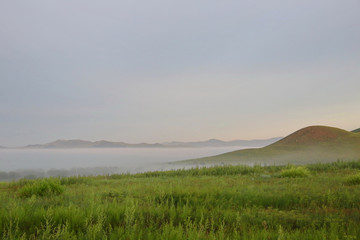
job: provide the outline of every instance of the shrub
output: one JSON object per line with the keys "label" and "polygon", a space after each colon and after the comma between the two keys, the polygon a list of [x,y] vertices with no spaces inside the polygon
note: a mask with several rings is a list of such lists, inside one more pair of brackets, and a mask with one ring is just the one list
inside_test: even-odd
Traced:
{"label": "shrub", "polygon": [[72,177],[68,177],[62,178],[60,180],[61,185],[65,185],[82,184],[88,184],[92,181],[91,180],[89,177],[73,176]]}
{"label": "shrub", "polygon": [[33,195],[39,196],[41,197],[46,196],[57,195],[61,194],[64,190],[64,189],[61,185],[59,179],[49,178],[47,179],[42,179],[30,182],[29,182],[22,187],[19,191],[20,196],[23,197],[30,197]]}
{"label": "shrub", "polygon": [[281,177],[306,177],[310,175],[310,173],[308,169],[302,166],[298,166],[298,167],[291,166],[290,168],[283,169],[281,172]]}
{"label": "shrub", "polygon": [[360,173],[350,176],[346,179],[346,183],[350,185],[355,185],[360,184]]}

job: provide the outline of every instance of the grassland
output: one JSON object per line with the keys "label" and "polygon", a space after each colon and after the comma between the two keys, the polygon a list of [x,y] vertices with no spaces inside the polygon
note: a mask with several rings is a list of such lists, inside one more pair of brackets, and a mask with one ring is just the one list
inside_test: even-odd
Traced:
{"label": "grassland", "polygon": [[354,160],[360,157],[360,132],[351,132],[337,128],[322,126],[311,126],[299,130],[293,133],[277,142],[262,148],[254,149],[247,149],[235,151],[215,156],[201,158],[197,159],[182,161],[185,164],[217,164],[221,163],[226,164],[253,164],[253,163],[266,165],[283,164],[291,163],[294,164],[307,164],[319,162],[332,162],[339,159],[346,160]]}
{"label": "grassland", "polygon": [[0,238],[5,239],[360,239],[360,161],[322,164],[314,164],[300,167],[290,166],[221,166],[209,168],[155,172],[131,175],[126,174],[120,175],[89,177],[52,178],[48,179],[26,180],[0,184]]}

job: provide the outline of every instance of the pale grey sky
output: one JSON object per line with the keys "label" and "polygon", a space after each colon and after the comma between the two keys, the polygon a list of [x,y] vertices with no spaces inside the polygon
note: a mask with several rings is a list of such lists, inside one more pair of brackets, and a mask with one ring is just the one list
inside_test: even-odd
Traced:
{"label": "pale grey sky", "polygon": [[158,142],[174,140],[199,140],[218,138],[223,140],[265,138],[286,135],[306,125],[329,125],[350,130],[360,127],[360,0],[304,0],[300,1],[278,0],[245,1],[233,0],[218,1],[206,0],[143,1],[117,0],[98,1],[94,0],[42,0],[34,1],[0,1],[0,145],[18,146],[30,143],[43,143],[58,139],[80,139],[137,142]]}

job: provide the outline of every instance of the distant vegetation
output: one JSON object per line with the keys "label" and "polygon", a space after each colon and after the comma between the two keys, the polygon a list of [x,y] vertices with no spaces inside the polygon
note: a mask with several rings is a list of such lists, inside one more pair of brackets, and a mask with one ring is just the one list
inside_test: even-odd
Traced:
{"label": "distant vegetation", "polygon": [[137,174],[122,174],[92,177],[51,178],[34,180],[23,180],[0,184],[0,239],[165,239],[319,239],[360,239],[360,176],[360,161],[346,162],[339,161],[326,164],[315,164],[298,167],[290,165],[282,166],[222,166]]}
{"label": "distant vegetation", "polygon": [[215,156],[183,161],[184,164],[209,164],[211,163],[215,164],[219,163],[230,164],[265,164],[269,165],[290,163],[295,164],[304,164],[320,162],[330,162],[338,160],[352,160],[360,158],[360,133],[350,132],[336,128],[321,126],[313,126],[301,129],[275,143],[265,147],[257,149],[250,149],[240,150]]}
{"label": "distant vegetation", "polygon": [[59,177],[82,176],[88,176],[103,175],[111,173],[117,173],[123,171],[123,169],[116,167],[85,167],[83,168],[62,169],[58,169],[42,170],[43,169],[18,170],[6,172],[7,171],[0,171],[0,181],[9,181],[21,179],[23,178],[28,179],[33,179],[49,177]]}

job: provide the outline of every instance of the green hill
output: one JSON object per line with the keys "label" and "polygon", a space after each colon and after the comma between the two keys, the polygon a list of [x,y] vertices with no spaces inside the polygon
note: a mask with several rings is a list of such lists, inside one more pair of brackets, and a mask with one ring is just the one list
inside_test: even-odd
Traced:
{"label": "green hill", "polygon": [[270,165],[275,164],[285,164],[287,163],[300,164],[320,162],[330,162],[338,160],[351,160],[360,158],[360,134],[336,128],[323,126],[311,126],[299,130],[280,140],[272,144],[262,148],[254,149],[247,149],[235,151],[215,156],[208,157],[184,161],[181,163],[196,164],[266,164]]}
{"label": "green hill", "polygon": [[358,133],[360,132],[360,128],[354,130],[351,132]]}

